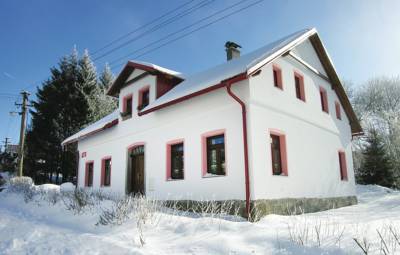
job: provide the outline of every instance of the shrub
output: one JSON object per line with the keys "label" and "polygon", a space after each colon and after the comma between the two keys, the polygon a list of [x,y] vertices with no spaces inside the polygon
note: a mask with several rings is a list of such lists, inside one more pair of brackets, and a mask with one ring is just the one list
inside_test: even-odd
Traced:
{"label": "shrub", "polygon": [[20,193],[24,195],[24,200],[27,202],[33,199],[33,197],[35,193],[35,188],[33,184],[33,180],[29,177],[14,177],[9,180],[9,183],[7,189],[9,192]]}

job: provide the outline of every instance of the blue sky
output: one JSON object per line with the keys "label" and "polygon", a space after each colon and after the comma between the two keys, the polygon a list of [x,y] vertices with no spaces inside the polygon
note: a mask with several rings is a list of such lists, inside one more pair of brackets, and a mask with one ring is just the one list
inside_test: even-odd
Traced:
{"label": "blue sky", "polygon": [[[377,1],[373,0],[335,1],[323,1],[265,0],[259,4],[169,45],[139,58],[141,60],[150,62],[188,74],[196,72],[225,61],[224,43],[228,40],[235,41],[243,47],[242,52],[246,53],[288,34],[307,27],[316,27],[320,34],[341,78],[352,81],[357,85],[372,77],[382,75],[400,75],[400,1],[393,0]],[[18,142],[19,116],[9,117],[9,111],[15,110],[14,102],[21,89],[26,88],[34,94],[36,86],[49,75],[49,68],[55,66],[61,56],[69,54],[75,45],[80,53],[85,49],[93,52],[120,36],[129,32],[189,0],[149,1],[117,0],[109,1],[38,0],[36,1],[8,0],[0,1],[0,120],[0,140],[7,136],[14,142]],[[145,36],[125,47],[94,62],[100,71],[106,62],[110,62],[163,36],[241,0],[216,0],[211,3],[181,19],[149,35]],[[242,6],[257,0],[248,0]],[[202,1],[194,0],[190,6]],[[117,75],[120,66],[113,70]]]}

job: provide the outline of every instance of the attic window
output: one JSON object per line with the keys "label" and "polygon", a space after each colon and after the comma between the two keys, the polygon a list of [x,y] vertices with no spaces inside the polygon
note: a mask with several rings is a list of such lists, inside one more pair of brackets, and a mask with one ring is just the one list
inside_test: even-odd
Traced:
{"label": "attic window", "polygon": [[335,105],[336,115],[337,119],[341,120],[341,110],[340,103],[337,101],[336,100]]}
{"label": "attic window", "polygon": [[296,97],[301,100],[305,102],[306,101],[305,97],[304,84],[304,79],[302,75],[296,72],[295,72],[294,76],[295,86]]}
{"label": "attic window", "polygon": [[325,111],[323,112],[329,113],[328,102],[327,93],[325,89],[321,87],[320,88],[320,93],[321,103],[322,111]]}
{"label": "attic window", "polygon": [[278,66],[274,65],[273,66],[273,75],[274,87],[278,88],[283,89],[282,80],[282,72],[280,68]]}
{"label": "attic window", "polygon": [[138,110],[142,110],[143,109],[147,106],[149,105],[150,89],[150,87],[144,87],[146,88],[142,88],[139,92],[139,99]]}
{"label": "attic window", "polygon": [[121,112],[122,117],[127,118],[131,117],[132,115],[132,99],[133,97],[131,93],[123,98],[123,102],[122,113]]}

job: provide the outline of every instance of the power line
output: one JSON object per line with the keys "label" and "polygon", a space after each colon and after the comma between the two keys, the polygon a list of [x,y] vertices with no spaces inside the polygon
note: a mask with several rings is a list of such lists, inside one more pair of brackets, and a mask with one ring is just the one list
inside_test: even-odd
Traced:
{"label": "power line", "polygon": [[[233,15],[243,11],[259,3],[265,1],[263,0],[259,0],[257,1],[249,4],[241,8],[221,17],[217,19],[199,27],[188,32],[175,38],[164,43],[141,54],[135,56],[134,58],[137,58],[152,52],[167,45],[185,37],[186,37],[200,30],[210,26],[216,23]],[[151,45],[155,44],[167,38],[163,38],[151,43]],[[125,58],[133,54],[129,54],[122,57],[115,61],[113,61],[114,63],[121,59],[121,58]],[[113,69],[120,66],[124,64],[122,63],[111,67]],[[241,1],[241,4],[242,3],[249,0],[243,0],[245,1]],[[142,48],[146,48],[148,47],[144,47]],[[169,37],[169,34],[168,36],[165,37]],[[139,50],[135,51],[136,52]]]}
{"label": "power line", "polygon": [[188,29],[204,21],[222,13],[231,9],[249,0],[241,0],[243,1],[236,2],[236,3],[216,12],[215,13],[204,18],[200,19],[193,23],[180,29],[165,36],[153,42],[148,44],[145,46],[116,59],[110,62],[110,66],[118,62],[123,59],[127,58],[129,56],[141,51],[141,50],[145,49],[162,41],[172,36]]}
{"label": "power line", "polygon": [[149,29],[129,40],[111,49],[99,56],[93,59],[93,61],[96,61],[128,45],[137,40],[162,28],[182,18],[195,11],[200,9],[205,6],[211,3],[216,0],[204,0],[192,7],[183,11],[163,22]]}
{"label": "power line", "polygon": [[99,52],[107,48],[117,42],[146,27],[156,22],[182,8],[188,5],[194,1],[195,0],[191,0],[171,10],[160,16],[141,26],[119,37],[108,43],[102,47],[96,50],[92,53],[92,56],[96,55]]}
{"label": "power line", "polygon": [[[184,7],[190,4],[196,0],[191,0],[169,11],[155,19],[136,29],[116,39],[99,49],[95,51],[92,55],[93,56],[103,50],[134,33],[154,23]],[[199,3],[195,5],[190,8],[183,11],[172,17],[160,24],[159,24],[151,29],[156,28],[153,32],[187,15],[204,6],[209,4],[216,0],[204,0]],[[39,80],[23,88],[23,90],[27,90],[43,81]],[[105,57],[102,55],[92,60],[95,61],[100,58]],[[139,35],[142,36],[149,31],[149,30]],[[107,55],[111,53],[106,52]]]}

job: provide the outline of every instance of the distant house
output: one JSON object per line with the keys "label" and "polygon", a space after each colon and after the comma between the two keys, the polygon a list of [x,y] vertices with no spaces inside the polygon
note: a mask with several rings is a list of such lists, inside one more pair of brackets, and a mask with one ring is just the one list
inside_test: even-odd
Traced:
{"label": "distant house", "polygon": [[300,206],[307,212],[348,205],[356,203],[351,141],[353,136],[360,134],[362,130],[331,61],[315,29],[306,29],[290,35],[247,54],[240,56],[239,46],[230,42],[226,43],[227,62],[193,75],[185,75],[153,64],[136,61],[129,61],[108,91],[108,95],[119,98],[119,109],[65,140],[63,144],[77,142],[80,155],[78,178],[78,186],[108,189],[119,193],[139,193],[162,200],[196,200],[211,199],[220,201],[231,200],[239,201],[247,213],[255,207],[266,213],[287,213],[289,208]]}
{"label": "distant house", "polygon": [[17,156],[19,149],[19,145],[7,144],[7,146],[6,146],[4,151],[12,156]]}

